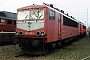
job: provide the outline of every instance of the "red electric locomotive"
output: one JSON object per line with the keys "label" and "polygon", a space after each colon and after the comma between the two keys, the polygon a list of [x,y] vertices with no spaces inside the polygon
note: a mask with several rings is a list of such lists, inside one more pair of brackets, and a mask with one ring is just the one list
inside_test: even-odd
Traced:
{"label": "red electric locomotive", "polygon": [[86,26],[82,23],[80,21],[79,26],[79,31],[80,37],[84,37],[86,34]]}
{"label": "red electric locomotive", "polygon": [[46,53],[50,50],[51,50],[57,46],[61,46],[62,43],[65,43],[74,39],[78,38],[79,35],[80,37],[80,33],[79,29],[81,29],[79,25],[79,22],[71,16],[67,15],[69,14],[64,12],[64,11],[54,7],[53,6],[52,4],[45,4],[44,2],[44,5],[38,5],[32,4],[34,5],[24,7],[17,9],[17,21],[16,34],[15,38],[18,40],[19,44],[19,46],[22,50],[23,51],[28,54],[42,54]]}

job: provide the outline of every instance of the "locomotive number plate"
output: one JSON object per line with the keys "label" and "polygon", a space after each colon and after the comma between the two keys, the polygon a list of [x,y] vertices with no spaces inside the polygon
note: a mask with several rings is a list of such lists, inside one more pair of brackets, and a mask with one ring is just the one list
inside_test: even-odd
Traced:
{"label": "locomotive number plate", "polygon": [[34,34],[34,32],[25,32],[25,34]]}

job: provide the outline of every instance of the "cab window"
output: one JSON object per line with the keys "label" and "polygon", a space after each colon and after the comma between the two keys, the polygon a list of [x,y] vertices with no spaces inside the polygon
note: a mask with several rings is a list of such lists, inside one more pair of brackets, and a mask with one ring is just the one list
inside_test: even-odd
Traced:
{"label": "cab window", "polygon": [[7,20],[7,24],[12,24],[12,20]]}
{"label": "cab window", "polygon": [[49,12],[49,20],[55,20],[55,11],[51,10]]}

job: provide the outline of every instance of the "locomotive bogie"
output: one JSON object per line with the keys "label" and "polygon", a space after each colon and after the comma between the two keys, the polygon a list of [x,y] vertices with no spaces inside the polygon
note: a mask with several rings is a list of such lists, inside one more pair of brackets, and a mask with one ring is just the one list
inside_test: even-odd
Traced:
{"label": "locomotive bogie", "polygon": [[[22,50],[22,51],[30,55],[45,54],[48,52],[48,45],[45,43],[44,42],[45,39],[20,39],[19,42],[19,46]],[[29,52],[30,53],[28,53],[28,52]]]}

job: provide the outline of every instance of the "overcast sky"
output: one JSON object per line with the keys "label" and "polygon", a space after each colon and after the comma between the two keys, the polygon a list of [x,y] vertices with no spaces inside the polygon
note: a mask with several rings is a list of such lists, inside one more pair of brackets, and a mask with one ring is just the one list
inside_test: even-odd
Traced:
{"label": "overcast sky", "polygon": [[[43,2],[47,3],[51,4],[50,3],[55,5],[56,6],[60,9],[64,10],[65,12],[69,13],[70,17],[72,15],[74,18],[82,22],[87,25],[87,10],[88,12],[88,27],[90,24],[90,20],[89,22],[90,18],[90,0],[0,0],[0,11],[7,11],[16,13],[17,12],[17,8],[18,8],[31,5],[34,4],[40,4],[38,5],[43,4]],[[86,20],[86,24],[85,22]]]}

